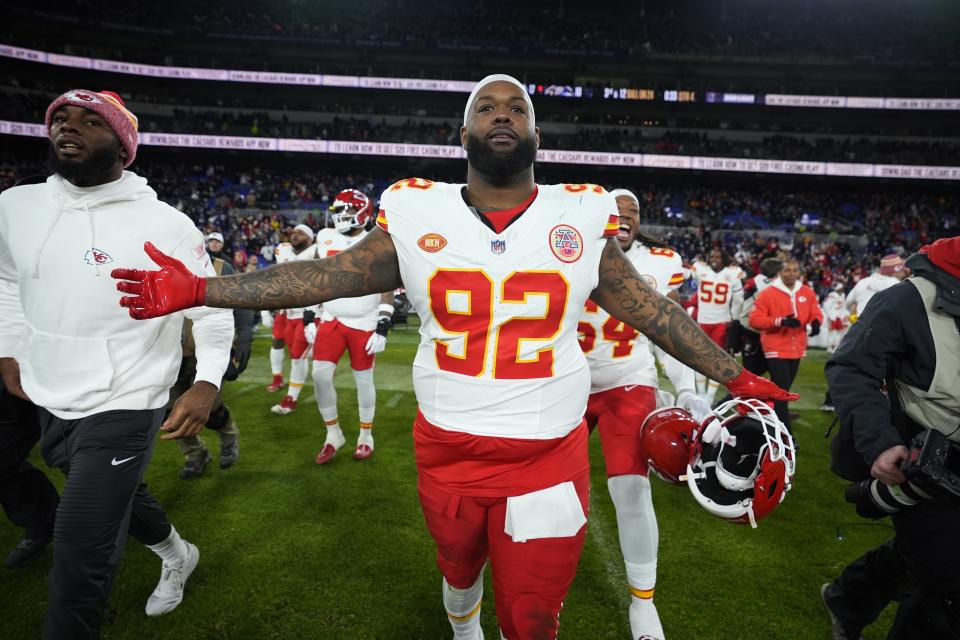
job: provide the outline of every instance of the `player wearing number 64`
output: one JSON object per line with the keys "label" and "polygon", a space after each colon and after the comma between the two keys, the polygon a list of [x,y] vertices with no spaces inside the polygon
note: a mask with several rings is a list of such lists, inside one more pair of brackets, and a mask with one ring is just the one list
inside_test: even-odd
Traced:
{"label": "player wearing number 64", "polygon": [[360,243],[328,259],[288,263],[241,276],[200,279],[148,243],[144,248],[160,267],[157,271],[116,269],[117,288],[128,295],[119,300],[134,318],[147,319],[196,305],[261,309],[302,307],[328,300],[391,291],[402,286],[422,317],[421,340],[412,370],[419,410],[413,424],[420,497],[427,526],[437,545],[444,604],[456,638],[482,638],[479,616],[485,561],[491,560],[497,617],[503,636],[512,640],[555,637],[560,607],[575,572],[584,540],[588,495],[587,431],[583,419],[591,378],[577,339],[577,323],[588,298],[690,366],[727,385],[734,395],[767,399],[797,397],[745,371],[702,332],[682,308],[655,292],[624,256],[615,238],[619,225],[615,198],[596,185],[536,185],[532,169],[540,139],[532,103],[522,85],[512,77],[494,74],[477,83],[466,104],[460,139],[468,158],[466,184],[445,184],[417,178],[397,182],[382,195],[376,226]]}

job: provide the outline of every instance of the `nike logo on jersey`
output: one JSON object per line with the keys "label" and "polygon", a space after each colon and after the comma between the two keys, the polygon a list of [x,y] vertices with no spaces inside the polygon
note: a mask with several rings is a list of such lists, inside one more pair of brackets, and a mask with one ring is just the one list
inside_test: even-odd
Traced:
{"label": "nike logo on jersey", "polygon": [[641,385],[628,385],[624,387],[624,389],[627,393],[628,392],[633,389]]}
{"label": "nike logo on jersey", "polygon": [[113,458],[110,465],[115,466],[120,465],[136,457],[136,455],[120,460],[117,460],[116,457]]}

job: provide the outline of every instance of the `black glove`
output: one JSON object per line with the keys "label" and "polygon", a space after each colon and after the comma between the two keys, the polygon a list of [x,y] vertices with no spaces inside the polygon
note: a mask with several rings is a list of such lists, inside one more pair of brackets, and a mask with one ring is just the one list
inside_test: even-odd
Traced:
{"label": "black glove", "polygon": [[801,322],[792,315],[781,318],[780,326],[784,328],[797,328],[801,326]]}
{"label": "black glove", "polygon": [[821,328],[821,322],[818,320],[814,320],[810,325],[810,330],[808,335],[811,337],[817,336],[820,332]]}
{"label": "black glove", "polygon": [[742,334],[743,330],[740,322],[734,319],[728,326],[726,337],[726,343],[725,348],[728,353],[733,355],[741,351],[742,347]]}
{"label": "black glove", "polygon": [[305,310],[302,319],[304,327],[314,323],[315,319],[315,312],[309,310]]}
{"label": "black glove", "polygon": [[226,372],[224,374],[223,379],[227,381],[235,381],[246,368],[250,359],[252,343],[247,341],[239,341],[232,347],[230,358]]}
{"label": "black glove", "polygon": [[381,317],[378,321],[377,326],[374,332],[384,337],[387,337],[389,330],[392,326],[392,322],[391,318],[385,317]]}

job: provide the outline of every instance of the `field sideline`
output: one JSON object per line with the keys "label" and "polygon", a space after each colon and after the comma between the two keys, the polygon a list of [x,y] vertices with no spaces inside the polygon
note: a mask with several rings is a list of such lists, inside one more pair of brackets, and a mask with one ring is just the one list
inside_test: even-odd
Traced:
{"label": "field sideline", "polygon": [[[409,371],[418,336],[412,327],[395,329],[377,365],[376,453],[361,463],[350,456],[357,432],[356,400],[348,365],[342,363],[336,379],[347,445],[332,463],[319,468],[312,461],[325,436],[309,383],[294,414],[282,418],[271,415],[268,408],[281,398],[263,391],[269,379],[267,334],[261,327],[250,368],[237,382],[227,384],[225,396],[241,430],[240,460],[234,468],[223,472],[213,463],[199,480],[184,482],[176,477],[182,461],[173,443],[159,442],[146,479],[178,530],[201,550],[200,564],[188,583],[186,599],[174,613],[149,619],[142,609],[160,574],[160,560],[136,541],[129,542],[109,605],[102,638],[127,639],[290,639],[294,638],[428,640],[451,637],[440,598],[440,577],[416,496],[411,424],[416,409]],[[831,634],[818,597],[819,586],[862,552],[893,535],[885,526],[866,526],[842,500],[843,482],[830,473],[824,432],[833,416],[816,410],[823,398],[825,352],[813,351],[803,364],[795,388],[804,397],[793,405],[801,416],[796,426],[800,450],[794,487],[781,507],[755,531],[717,520],[698,507],[686,489],[652,481],[660,528],[660,559],[656,601],[669,640],[826,640]],[[560,639],[628,639],[626,581],[618,546],[615,514],[607,492],[599,440],[591,438],[593,488],[589,531],[579,570],[561,616]],[[4,613],[0,637],[6,640],[38,638],[46,599],[46,578],[51,556],[49,548],[41,560],[18,572],[0,570],[0,599]],[[482,618],[487,639],[498,638],[488,574]],[[0,551],[12,548],[22,533],[7,521],[0,525]],[[867,640],[884,638],[893,618],[889,607],[880,621],[865,631]],[[61,487],[60,473],[47,470],[34,451],[33,459]],[[216,458],[216,434],[204,436]]]}

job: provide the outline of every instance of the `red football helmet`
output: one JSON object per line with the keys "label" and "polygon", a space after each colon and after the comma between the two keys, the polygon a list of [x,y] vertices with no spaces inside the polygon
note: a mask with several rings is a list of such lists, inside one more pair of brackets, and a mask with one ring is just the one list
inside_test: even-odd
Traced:
{"label": "red football helmet", "polygon": [[649,468],[664,481],[674,484],[682,484],[680,478],[686,471],[690,456],[690,451],[699,428],[698,424],[685,409],[673,406],[661,408],[650,413],[641,425],[640,436],[640,446],[646,457]]}
{"label": "red football helmet", "polygon": [[687,484],[696,501],[713,515],[738,524],[749,524],[755,528],[757,522],[771,513],[783,500],[795,473],[796,453],[792,437],[769,405],[755,399],[733,399],[718,406],[704,421],[690,451],[690,460],[686,473]]}
{"label": "red football helmet", "polygon": [[369,220],[372,214],[372,208],[370,200],[365,194],[356,189],[344,189],[337,195],[329,209],[334,226],[337,231],[344,233],[357,228],[363,228]]}

